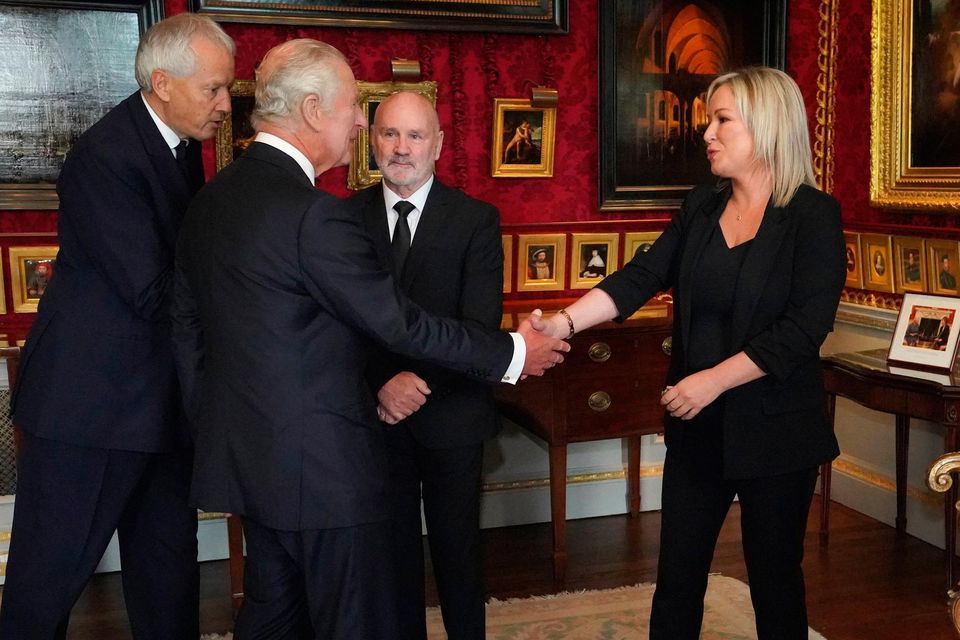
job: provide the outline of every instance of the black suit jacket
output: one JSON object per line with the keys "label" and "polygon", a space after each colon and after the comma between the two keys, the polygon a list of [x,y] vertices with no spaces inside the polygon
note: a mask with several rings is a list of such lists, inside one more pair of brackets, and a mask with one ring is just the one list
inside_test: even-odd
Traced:
{"label": "black suit jacket", "polygon": [[[19,427],[37,436],[84,446],[154,452],[190,445],[190,438],[183,419],[170,341],[170,307],[175,243],[184,210],[198,185],[189,186],[138,92],[123,101],[80,137],[66,158],[57,186],[60,202],[58,229],[60,247],[52,279],[39,304],[38,314],[25,345],[12,409]],[[200,144],[187,147],[200,173]]]}
{"label": "black suit jacket", "polygon": [[[819,349],[833,323],[845,277],[845,252],[839,207],[832,197],[811,187],[802,185],[789,204],[782,208],[769,206],[742,266],[733,303],[730,342],[725,346],[728,357],[743,350],[768,375],[725,392],[723,470],[728,478],[766,477],[814,466],[839,455],[838,445],[826,417]],[[647,254],[638,251],[629,264],[597,285],[612,296],[621,317],[627,317],[657,291],[673,288],[675,298],[671,383],[690,374],[685,346],[688,342],[692,298],[698,294],[694,276],[699,257],[729,197],[729,188],[698,187],[691,192],[678,214]],[[681,446],[685,422],[670,417],[666,433],[668,446]]]}
{"label": "black suit jacket", "polygon": [[[461,191],[446,186],[435,179],[425,204],[400,280],[402,290],[413,301],[432,314],[442,317],[456,318],[474,326],[498,329],[502,316],[503,255],[498,212],[492,205],[470,198]],[[500,424],[490,386],[443,368],[381,350],[370,359],[367,377],[374,395],[385,382],[401,371],[410,371],[427,381],[431,391],[424,406],[403,421],[420,444],[429,448],[449,448],[478,443],[495,434]],[[376,248],[383,268],[393,267],[388,224],[381,184],[362,191],[351,199],[350,204],[357,207]]]}
{"label": "black suit jacket", "polygon": [[449,366],[481,379],[499,381],[511,359],[514,347],[509,336],[432,318],[402,297],[388,271],[379,269],[378,258],[360,220],[351,216],[344,202],[315,189],[293,159],[268,145],[256,143],[206,185],[190,206],[179,241],[177,256],[174,338],[185,398],[197,429],[193,497],[200,508],[238,513],[274,529],[295,530],[341,527],[388,518],[386,461],[374,401],[363,377],[370,340],[399,353]]}

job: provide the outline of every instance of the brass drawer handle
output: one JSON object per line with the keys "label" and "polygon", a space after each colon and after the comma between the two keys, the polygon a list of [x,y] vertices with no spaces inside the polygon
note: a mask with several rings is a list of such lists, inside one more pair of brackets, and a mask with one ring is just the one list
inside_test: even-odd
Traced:
{"label": "brass drawer handle", "polygon": [[607,361],[611,355],[611,349],[609,345],[603,342],[596,342],[591,345],[588,351],[588,355],[591,360],[599,363]]}
{"label": "brass drawer handle", "polygon": [[607,410],[611,406],[612,402],[609,394],[603,391],[598,391],[591,394],[588,399],[588,404],[591,409],[595,411],[600,412]]}
{"label": "brass drawer handle", "polygon": [[662,341],[661,345],[661,349],[663,353],[669,356],[672,354],[672,336],[668,336]]}

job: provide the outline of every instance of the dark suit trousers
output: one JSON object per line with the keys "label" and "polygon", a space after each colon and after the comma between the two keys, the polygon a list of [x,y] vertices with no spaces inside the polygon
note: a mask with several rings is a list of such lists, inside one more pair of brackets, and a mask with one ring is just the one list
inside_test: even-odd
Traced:
{"label": "dark suit trousers", "polygon": [[770,477],[747,480],[723,480],[722,447],[719,423],[708,424],[711,416],[702,414],[706,420],[688,422],[678,447],[668,447],[663,475],[661,536],[657,583],[650,623],[650,640],[695,640],[699,638],[707,580],[716,542],[725,517],[735,496],[740,498],[742,540],[759,640],[805,640],[808,636],[804,581],[802,572],[803,544],[807,518],[817,476],[816,468]]}
{"label": "dark suit trousers", "polygon": [[18,459],[18,484],[8,564],[0,614],[0,637],[9,640],[65,638],[70,611],[96,568],[115,530],[118,534],[124,595],[134,639],[179,640],[199,637],[199,574],[197,560],[197,512],[187,504],[193,452],[149,453],[86,448],[23,434]]}
{"label": "dark suit trousers", "polygon": [[248,519],[243,521],[247,554],[244,576],[244,603],[238,617],[234,636],[236,640],[390,640],[397,637],[395,608],[393,598],[393,569],[389,543],[390,531],[388,521],[327,530],[281,531],[266,527]]}
{"label": "dark suit trousers", "polygon": [[450,640],[483,640],[485,636],[485,598],[482,576],[479,521],[483,443],[448,449],[427,449],[417,442],[403,423],[386,427],[391,482],[395,491],[394,512],[393,556],[397,567],[397,590],[400,616],[401,640],[426,640],[423,545],[420,514],[421,490],[431,556],[444,625]]}

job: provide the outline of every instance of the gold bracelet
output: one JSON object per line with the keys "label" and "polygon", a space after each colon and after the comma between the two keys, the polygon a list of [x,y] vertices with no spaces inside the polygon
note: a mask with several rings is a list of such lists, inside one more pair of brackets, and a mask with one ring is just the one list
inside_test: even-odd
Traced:
{"label": "gold bracelet", "polygon": [[557,312],[566,318],[569,329],[569,333],[565,339],[568,340],[572,338],[575,334],[574,324],[571,317],[565,309],[561,309]]}

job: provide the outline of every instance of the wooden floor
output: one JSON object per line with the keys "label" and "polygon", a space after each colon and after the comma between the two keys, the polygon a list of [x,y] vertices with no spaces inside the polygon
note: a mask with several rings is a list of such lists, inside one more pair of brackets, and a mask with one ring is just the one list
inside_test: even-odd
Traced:
{"label": "wooden floor", "polygon": [[[818,504],[815,500],[808,530],[805,565],[811,626],[830,640],[954,640],[946,612],[945,578],[942,551],[909,536],[898,537],[895,530],[834,503],[832,511],[830,547],[821,549],[816,531]],[[634,520],[622,515],[569,522],[569,563],[566,589],[592,589],[655,581],[659,513],[651,511]],[[556,590],[551,577],[549,524],[485,530],[484,534],[487,583],[489,595],[502,598],[549,593]],[[74,610],[68,640],[117,640],[129,638],[118,574],[96,576]],[[201,625],[203,632],[223,632],[232,626],[226,562],[210,562],[202,564]],[[746,581],[739,541],[739,512],[735,505],[728,518],[715,554],[713,571]],[[427,598],[436,602],[431,585]]]}

